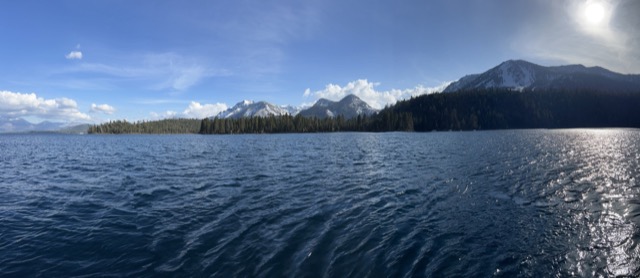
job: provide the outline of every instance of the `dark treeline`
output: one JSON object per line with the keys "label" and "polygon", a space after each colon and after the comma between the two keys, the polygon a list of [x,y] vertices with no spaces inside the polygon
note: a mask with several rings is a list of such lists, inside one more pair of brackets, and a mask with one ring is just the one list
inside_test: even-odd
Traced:
{"label": "dark treeline", "polygon": [[526,91],[522,92],[505,89],[487,89],[426,95],[399,102],[382,110],[376,115],[369,117],[359,117],[346,120],[341,117],[322,119],[286,116],[282,117],[203,120],[200,133],[205,134],[312,132],[359,131],[379,132],[384,131],[423,131],[503,129],[604,127],[633,127],[640,128],[640,93],[601,92],[595,91]]}
{"label": "dark treeline", "polygon": [[400,119],[393,119],[397,121],[393,124],[381,122],[381,117],[376,116],[370,117],[362,115],[349,119],[339,116],[332,118],[325,118],[321,119],[313,117],[309,118],[300,115],[294,116],[287,115],[283,116],[259,117],[232,119],[204,119],[201,124],[200,134],[232,134],[255,133],[307,133],[361,131],[378,131],[399,130],[408,131],[412,130],[411,116],[406,115],[401,119],[403,124],[400,123]]}
{"label": "dark treeline", "polygon": [[414,131],[451,130],[502,129],[550,128],[611,127],[640,127],[640,93],[599,92],[595,91],[531,91],[519,92],[506,89],[488,89],[442,94],[425,95],[401,102],[382,111],[381,113],[402,114],[410,113],[413,117]]}
{"label": "dark treeline", "polygon": [[93,134],[173,134],[196,133],[200,131],[201,120],[197,119],[163,119],[165,120],[151,121],[142,121],[133,123],[125,121],[113,121],[89,127],[88,133]]}
{"label": "dark treeline", "polygon": [[599,92],[595,91],[531,91],[519,92],[506,89],[489,89],[425,95],[399,102],[372,116],[363,116],[347,119],[341,116],[322,119],[297,116],[279,116],[230,119],[170,119],[158,121],[130,123],[125,121],[116,121],[90,127],[89,133],[190,133],[213,134],[274,133],[303,133],[359,131],[381,132],[386,131],[480,130],[495,129],[560,128],[601,127],[631,127],[640,128],[640,93]]}

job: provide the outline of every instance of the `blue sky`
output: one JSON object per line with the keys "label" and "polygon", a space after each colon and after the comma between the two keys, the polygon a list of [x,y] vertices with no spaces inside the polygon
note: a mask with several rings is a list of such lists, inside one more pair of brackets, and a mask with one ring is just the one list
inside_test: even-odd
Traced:
{"label": "blue sky", "polygon": [[640,73],[639,1],[629,0],[510,0],[358,1],[354,0],[292,1],[287,0],[271,1],[35,1],[0,1],[0,36],[3,42],[0,51],[0,118],[24,118],[31,121],[96,122],[117,119],[137,120],[170,117],[206,117],[245,99],[267,101],[281,105],[311,104],[320,97],[336,99],[353,92],[375,107],[381,107],[412,95],[428,93],[467,74],[482,72],[508,59],[523,59],[543,65],[580,63],[589,66],[599,65],[623,73]]}

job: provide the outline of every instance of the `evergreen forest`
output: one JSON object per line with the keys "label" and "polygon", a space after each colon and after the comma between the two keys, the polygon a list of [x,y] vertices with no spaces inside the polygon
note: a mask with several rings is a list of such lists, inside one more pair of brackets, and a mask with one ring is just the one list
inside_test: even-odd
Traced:
{"label": "evergreen forest", "polygon": [[580,128],[621,127],[640,128],[640,93],[556,90],[544,91],[515,91],[508,89],[486,89],[424,95],[401,101],[384,109],[372,116],[359,116],[348,119],[341,116],[322,119],[297,116],[279,116],[230,119],[170,119],[155,121],[130,123],[125,121],[115,121],[89,127],[89,133],[190,133],[213,134],[276,133],[354,132],[420,131],[477,130],[545,128]]}
{"label": "evergreen forest", "polygon": [[112,121],[98,125],[94,125],[89,127],[88,133],[93,134],[175,134],[198,133],[200,132],[201,119],[181,119],[166,119],[155,121],[148,121],[130,122],[122,120]]}

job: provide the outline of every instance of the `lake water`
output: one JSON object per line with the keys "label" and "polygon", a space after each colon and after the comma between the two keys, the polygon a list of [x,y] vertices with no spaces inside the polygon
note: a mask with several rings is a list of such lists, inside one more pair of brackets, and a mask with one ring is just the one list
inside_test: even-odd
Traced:
{"label": "lake water", "polygon": [[116,276],[155,277],[160,276],[355,277],[462,276],[467,277],[488,276],[523,277],[640,275],[640,129],[579,129],[425,133],[352,133],[220,136],[168,135],[77,136],[69,135],[0,135],[0,277]]}

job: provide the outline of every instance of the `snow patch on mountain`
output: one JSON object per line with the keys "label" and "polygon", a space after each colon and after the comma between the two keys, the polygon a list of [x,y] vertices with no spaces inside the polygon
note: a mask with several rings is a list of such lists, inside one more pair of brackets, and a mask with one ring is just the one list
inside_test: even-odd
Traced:
{"label": "snow patch on mountain", "polygon": [[273,104],[263,101],[256,102],[248,100],[245,100],[238,103],[232,107],[226,110],[221,112],[214,117],[221,118],[232,118],[255,117],[264,117],[275,116],[292,115],[297,112],[297,108],[290,106],[277,106]]}
{"label": "snow patch on mountain", "polygon": [[603,90],[620,90],[629,91],[636,90],[640,85],[640,77],[637,75],[625,75],[613,72],[600,67],[586,67],[582,65],[570,65],[550,67],[545,67],[521,60],[509,60],[483,73],[479,74],[468,75],[449,85],[443,92],[452,92],[471,89],[506,88],[519,91],[541,89],[580,89]]}
{"label": "snow patch on mountain", "polygon": [[300,112],[300,115],[307,117],[312,117],[321,118],[342,116],[347,119],[356,117],[359,115],[371,115],[377,113],[378,110],[374,109],[358,97],[354,95],[348,95],[341,100],[337,102],[321,98],[311,107]]}
{"label": "snow patch on mountain", "polygon": [[511,61],[503,63],[499,66],[500,76],[502,77],[502,81],[501,86],[504,87],[522,88],[530,86],[535,82],[535,72],[528,66],[521,63]]}

